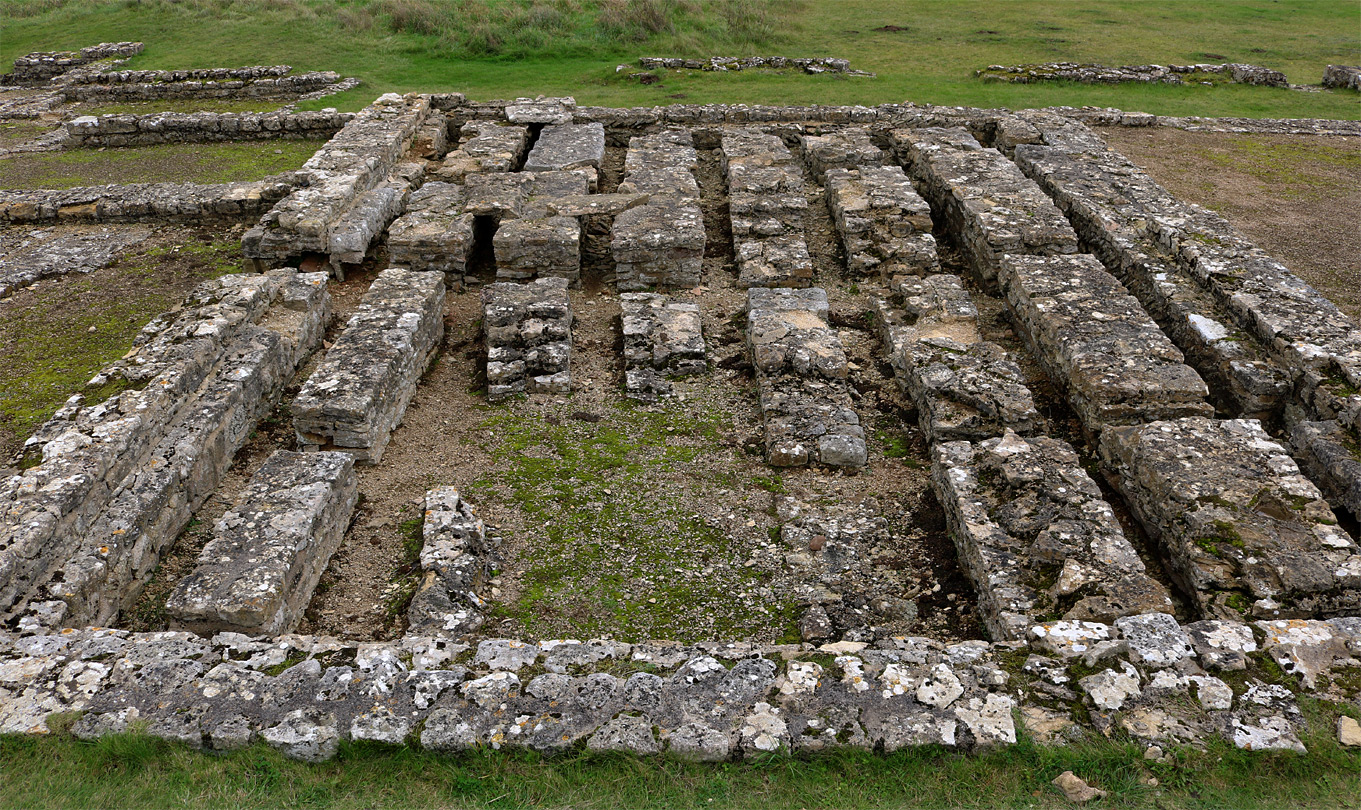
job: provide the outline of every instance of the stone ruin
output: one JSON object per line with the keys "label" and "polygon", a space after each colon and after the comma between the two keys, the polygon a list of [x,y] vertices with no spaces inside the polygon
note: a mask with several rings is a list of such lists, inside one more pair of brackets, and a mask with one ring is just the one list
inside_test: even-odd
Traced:
{"label": "stone ruin", "polygon": [[1282,72],[1256,65],[1236,63],[1176,65],[1156,65],[1112,66],[1066,62],[1016,65],[995,65],[976,71],[975,75],[985,80],[1024,84],[1055,81],[1113,84],[1122,83],[1152,83],[1176,85],[1211,83],[1213,76],[1220,80],[1249,85],[1287,88],[1291,86]]}
{"label": "stone ruin", "polygon": [[[1060,112],[920,107],[773,107],[718,105],[616,110],[552,98],[473,103],[459,94],[386,96],[350,118],[288,183],[0,192],[0,219],[42,245],[51,222],[138,232],[165,220],[250,224],[241,244],[250,271],[216,278],[144,328],[130,353],[103,370],[27,440],[19,466],[0,483],[0,732],[43,733],[52,715],[82,712],[72,731],[86,739],[134,728],[211,751],[264,742],[302,760],[326,760],[345,738],[459,751],[509,745],[551,752],[575,746],[717,760],[768,752],[937,745],[970,750],[1015,743],[1022,732],[1045,744],[1115,732],[1154,746],[1222,738],[1241,748],[1303,750],[1301,695],[1354,703],[1361,656],[1361,440],[1361,331],[1333,304],[1213,213],[1178,200],[1079,121]],[[485,634],[504,539],[455,481],[404,493],[424,511],[405,635],[380,642],[295,633],[327,563],[349,534],[362,481],[383,459],[458,306],[476,312],[488,403],[550,401],[593,390],[649,408],[689,408],[682,395],[715,386],[716,346],[736,345],[727,362],[747,363],[762,462],[855,485],[887,464],[868,431],[884,417],[919,423],[932,490],[988,639],[936,640],[882,628],[914,626],[919,604],[885,554],[895,535],[881,505],[771,499],[787,584],[801,605],[798,643],[721,638],[698,641],[520,640]],[[295,436],[237,487],[196,562],[164,600],[168,632],[130,632],[122,620],[180,534],[221,484],[252,430],[273,413]],[[867,393],[847,347],[867,339],[908,406],[888,413]],[[580,284],[618,301],[617,340],[577,341]],[[344,323],[330,324],[345,270],[370,263],[379,271]],[[16,284],[54,274],[69,250],[31,250]],[[736,315],[718,323],[699,287],[732,291]],[[617,354],[609,375],[576,373]],[[985,312],[1000,313],[1015,335],[995,330]]]}

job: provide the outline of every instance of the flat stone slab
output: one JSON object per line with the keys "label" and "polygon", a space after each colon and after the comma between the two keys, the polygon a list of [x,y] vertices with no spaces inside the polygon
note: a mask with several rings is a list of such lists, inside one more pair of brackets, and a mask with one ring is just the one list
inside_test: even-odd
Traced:
{"label": "flat stone slab", "polygon": [[382,271],[362,299],[359,307],[292,403],[293,422],[299,446],[305,449],[335,449],[350,452],[359,462],[378,464],[393,431],[402,418],[419,380],[442,339],[445,289],[443,274],[394,268]]}
{"label": "flat stone slab", "polygon": [[899,274],[925,275],[936,272],[939,266],[929,205],[916,192],[906,174],[898,167],[870,165],[856,169],[834,168],[826,172],[826,195],[836,228],[846,252],[848,269],[853,276],[876,275],[885,281]]}
{"label": "flat stone slab", "polygon": [[604,160],[605,142],[604,126],[598,122],[582,124],[558,124],[544,127],[524,163],[523,171],[530,172],[580,169],[591,169],[598,172]]}
{"label": "flat stone slab", "polygon": [[467,258],[474,239],[473,215],[464,213],[465,192],[463,186],[442,182],[429,182],[410,195],[405,212],[393,222],[388,231],[389,256],[391,263],[417,271],[443,272],[447,284],[454,289],[461,289],[466,270]]}
{"label": "flat stone slab", "polygon": [[18,289],[43,279],[74,273],[89,273],[112,263],[125,251],[147,238],[151,232],[146,227],[134,226],[83,231],[53,236],[51,230],[30,232],[23,241],[28,244],[11,253],[8,245],[4,255],[0,255],[0,299],[9,296]]}
{"label": "flat stone slab", "polygon": [[704,374],[707,370],[706,349],[698,304],[675,301],[664,295],[649,293],[624,293],[619,296],[622,313],[621,325],[624,347],[626,396],[651,403],[672,395],[673,388],[668,378]]}
{"label": "flat stone slab", "polygon": [[518,98],[504,108],[506,119],[515,124],[562,124],[571,121],[577,105],[573,97],[540,97],[534,98]]}
{"label": "flat stone slab", "polygon": [[567,196],[548,201],[545,206],[550,216],[584,217],[589,216],[608,216],[612,217],[649,202],[652,195],[644,194],[615,193],[611,194],[592,194]]}
{"label": "flat stone slab", "polygon": [[629,140],[624,169],[627,176],[647,169],[668,168],[679,168],[692,172],[698,168],[698,154],[694,146],[692,133],[686,129],[670,128],[653,134],[636,136]]}
{"label": "flat stone slab", "polygon": [[499,220],[523,217],[542,218],[549,216],[549,206],[562,198],[587,195],[593,183],[594,174],[580,170],[570,171],[548,171],[528,173],[486,173],[469,175],[465,182],[464,213],[480,216],[490,216]]}
{"label": "flat stone slab", "polygon": [[1361,551],[1342,528],[1317,487],[1302,475],[1284,447],[1272,441],[1258,421],[1188,418],[1107,430],[1100,442],[1101,457],[1136,517],[1160,543],[1171,571],[1206,618],[1309,618],[1357,611],[1361,604]]}
{"label": "flat stone slab", "polygon": [[488,400],[494,402],[522,393],[543,393],[566,394],[571,390],[570,364],[572,351],[571,328],[573,317],[566,278],[541,278],[529,283],[500,282],[486,286],[482,291],[483,329],[487,351]]}
{"label": "flat stone slab", "polygon": [[974,270],[985,282],[995,279],[1001,259],[1005,254],[1050,255],[1074,254],[1079,251],[1077,236],[1068,221],[1040,187],[1024,175],[1018,167],[995,149],[984,149],[965,129],[926,128],[893,131],[892,135],[900,158],[910,166],[912,176],[923,183],[925,196],[946,220]]}
{"label": "flat stone slab", "polygon": [[847,382],[847,359],[836,332],[827,325],[828,304],[825,291],[815,288],[797,290],[752,288],[748,292],[748,315],[747,338],[756,371],[761,408],[764,416],[767,461],[774,466],[801,466],[812,463],[846,467],[861,467],[868,461],[863,428],[854,409]]}
{"label": "flat stone slab", "polygon": [[1029,345],[1053,377],[1065,387],[1070,403],[1088,431],[1097,434],[1108,425],[1143,423],[1159,419],[1212,414],[1206,383],[1183,360],[1183,356],[1119,282],[1090,254],[1063,256],[1005,255],[1000,262],[998,279]]}
{"label": "flat stone slab", "polygon": [[541,277],[558,277],[566,279],[575,287],[580,284],[582,226],[578,218],[567,216],[555,216],[546,218],[523,218],[507,220],[500,225],[493,238],[497,281],[526,281]]}
{"label": "flat stone slab", "polygon": [[445,486],[429,490],[425,497],[420,558],[422,577],[408,609],[408,632],[418,634],[461,634],[475,632],[485,621],[483,610],[488,602],[476,593],[484,587],[498,561],[496,553],[500,538],[486,526],[455,487]]}
{"label": "flat stone slab", "polygon": [[528,127],[514,126],[492,121],[472,121],[463,126],[461,132],[462,143],[457,148],[446,156],[441,164],[433,173],[440,178],[454,183],[461,182],[467,175],[482,173],[509,172],[516,166],[524,155],[528,144]]}
{"label": "flat stone slab", "polygon": [[932,481],[943,507],[962,567],[975,586],[983,619],[993,639],[1023,639],[1030,625],[1059,619],[1108,623],[1120,617],[1173,609],[1167,589],[1148,576],[1144,565],[1094,481],[1083,470],[1077,453],[1066,442],[1046,437],[1023,438],[1009,431],[1001,437],[976,443],[962,441],[939,443],[932,447]]}
{"label": "flat stone slab", "polygon": [[873,142],[870,133],[862,128],[852,127],[820,135],[806,135],[800,137],[804,160],[815,177],[821,178],[831,169],[854,169],[881,166],[888,161],[889,156]]}
{"label": "flat stone slab", "polygon": [[219,521],[193,572],[179,583],[165,605],[177,626],[204,634],[227,632],[275,635],[292,631],[297,625],[328,562],[340,544],[358,496],[353,457],[344,452],[303,453],[278,450],[260,468],[229,511]]}

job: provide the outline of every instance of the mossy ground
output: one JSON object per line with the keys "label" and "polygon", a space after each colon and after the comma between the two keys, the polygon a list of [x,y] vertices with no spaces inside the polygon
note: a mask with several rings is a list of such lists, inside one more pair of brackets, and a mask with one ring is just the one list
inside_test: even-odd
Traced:
{"label": "mossy ground", "polygon": [[57,189],[118,183],[182,182],[213,183],[262,179],[271,175],[298,169],[322,144],[317,140],[269,140],[196,144],[167,144],[139,147],[71,150],[22,154],[5,160],[2,187],[13,189]]}

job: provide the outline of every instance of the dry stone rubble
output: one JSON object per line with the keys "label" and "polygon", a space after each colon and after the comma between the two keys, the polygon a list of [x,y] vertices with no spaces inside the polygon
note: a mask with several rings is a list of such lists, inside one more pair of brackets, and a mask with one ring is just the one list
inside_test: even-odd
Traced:
{"label": "dry stone rubble", "polygon": [[444,486],[430,490],[425,494],[420,561],[422,575],[408,609],[409,632],[413,634],[461,634],[475,631],[483,625],[488,601],[476,592],[485,588],[491,570],[499,566],[499,535],[484,523],[455,487]]}

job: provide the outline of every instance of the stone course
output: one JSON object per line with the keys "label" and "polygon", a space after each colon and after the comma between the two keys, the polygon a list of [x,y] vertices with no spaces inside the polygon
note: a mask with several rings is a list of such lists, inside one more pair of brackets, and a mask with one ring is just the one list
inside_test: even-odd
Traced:
{"label": "stone course", "polygon": [[663,57],[641,57],[639,63],[643,69],[677,69],[715,71],[740,71],[746,69],[763,69],[774,70],[797,69],[809,74],[833,73],[874,77],[872,73],[851,69],[849,60],[831,57],[811,57],[756,56],[752,57],[710,57],[706,59],[671,58]]}
{"label": "stone course", "polygon": [[474,241],[474,216],[463,212],[465,197],[465,186],[436,181],[427,183],[409,196],[403,214],[392,223],[388,230],[388,249],[391,263],[414,270],[442,272],[449,290],[461,291],[465,278],[467,259]]}
{"label": "stone course", "polygon": [[986,80],[1025,84],[1055,81],[1069,81],[1085,83],[1154,83],[1176,85],[1212,83],[1211,77],[1224,77],[1217,80],[1251,85],[1277,87],[1289,87],[1289,81],[1283,73],[1257,65],[1237,63],[1177,65],[1140,65],[1115,67],[1096,64],[1083,64],[1067,62],[1007,66],[992,65],[974,74]]}
{"label": "stone course", "polygon": [[707,371],[706,350],[698,304],[675,301],[664,295],[649,293],[625,293],[620,295],[621,321],[625,367],[625,391],[629,397],[648,403],[672,396],[673,387],[668,378],[702,374]]}
{"label": "stone course", "polygon": [[0,85],[15,85],[45,83],[76,68],[101,60],[126,58],[139,54],[143,49],[143,42],[119,42],[115,43],[102,43],[84,48],[77,52],[68,51],[31,53],[15,59],[13,72],[0,76]]}
{"label": "stone course", "polygon": [[138,146],[166,143],[186,143],[278,139],[329,139],[354,117],[354,113],[340,113],[330,110],[311,112],[287,112],[281,111],[249,113],[196,112],[192,113],[161,112],[143,115],[121,114],[79,116],[63,124],[66,137],[63,148],[88,148]]}
{"label": "stone course", "polygon": [[[585,124],[562,124],[545,127],[539,134],[534,146],[529,152],[522,170],[526,172],[557,171],[580,169],[591,169],[598,173],[604,160],[605,138],[603,125],[597,122]],[[596,182],[592,180],[591,190],[595,189]]]}
{"label": "stone course", "polygon": [[858,168],[832,168],[825,173],[827,201],[847,257],[847,266],[852,276],[878,276],[881,281],[888,281],[898,274],[924,275],[938,271],[938,261],[929,206],[915,191],[903,170],[898,167],[871,165]]}
{"label": "stone course", "polygon": [[248,77],[238,78],[174,80],[175,71],[129,71],[125,73],[100,73],[85,78],[85,82],[73,81],[63,84],[59,92],[69,102],[117,102],[177,99],[268,98],[294,98],[339,84],[341,80],[339,74],[327,71],[278,76],[268,73],[272,68],[247,68]]}
{"label": "stone course", "polygon": [[180,308],[153,320],[138,336],[133,351],[91,379],[88,398],[78,393],[24,444],[30,467],[0,483],[0,610],[13,617],[31,601],[40,614],[35,620],[94,624],[112,621],[125,603],[137,594],[163,553],[210,494],[259,419],[271,408],[303,358],[320,340],[330,311],[324,275],[286,270],[267,274],[226,276],[201,286]]}
{"label": "stone course", "polygon": [[815,178],[822,179],[830,169],[857,169],[881,166],[889,162],[889,156],[875,144],[867,128],[849,127],[818,135],[803,135],[799,136],[804,162]]}
{"label": "stone course", "polygon": [[429,490],[425,495],[420,564],[422,575],[408,609],[408,632],[412,634],[448,634],[459,635],[476,631],[486,621],[483,612],[488,602],[476,592],[485,588],[491,570],[499,566],[498,550],[500,539],[495,530],[485,525],[455,487],[446,486]]}
{"label": "stone course", "polygon": [[0,190],[0,220],[12,223],[89,222],[193,222],[223,220],[228,221],[255,218],[292,193],[299,184],[299,178],[292,174],[277,176],[258,181],[241,181],[221,184],[159,183],[79,187],[61,190]]}
{"label": "stone course", "polygon": [[290,632],[297,626],[322,574],[342,540],[358,496],[353,457],[341,452],[305,453],[278,450],[266,460],[228,512],[214,526],[213,535],[201,553],[193,571],[178,583],[165,604],[175,626],[205,635],[221,632],[276,635]]}
{"label": "stone course", "polygon": [[573,318],[571,304],[567,294],[568,281],[563,278],[542,278],[526,284],[500,282],[486,286],[482,291],[483,313],[483,331],[486,338],[488,399],[494,402],[522,393],[568,394],[571,390],[570,366],[572,349],[571,329]]}
{"label": "stone course", "polygon": [[813,281],[813,266],[803,232],[808,203],[804,193],[802,171],[791,152],[778,137],[751,128],[727,131],[721,138],[722,168],[728,184],[728,201],[739,276],[738,285],[744,287],[808,287]]}
{"label": "stone course", "polygon": [[443,275],[392,267],[380,273],[360,302],[360,306],[292,402],[291,408],[298,445],[305,450],[330,449],[346,451],[361,463],[378,464],[394,429],[399,425],[418,382],[440,345],[444,332],[445,285]]}
{"label": "stone course", "polygon": [[1361,66],[1328,65],[1325,69],[1322,80],[1322,85],[1326,87],[1361,91]]}
{"label": "stone course", "polygon": [[668,129],[653,135],[632,137],[625,160],[625,177],[618,190],[622,192],[648,195],[647,203],[617,214],[612,223],[611,244],[617,287],[621,292],[655,287],[694,287],[700,284],[706,237],[699,201],[699,188],[693,173],[698,168],[698,159],[690,130]]}
{"label": "stone course", "polygon": [[814,463],[839,467],[862,467],[868,462],[864,434],[849,393],[847,359],[838,336],[827,324],[829,309],[825,291],[817,287],[800,290],[752,288],[748,290],[747,340],[753,359],[765,429],[766,461],[776,467],[801,466]]}
{"label": "stone course", "polygon": [[1317,487],[1302,475],[1286,449],[1272,440],[1257,421],[1187,418],[1108,430],[1101,438],[1100,452],[1115,485],[1121,490],[1135,515],[1162,548],[1171,572],[1205,618],[1313,618],[1356,613],[1361,604],[1361,550],[1340,526]]}

